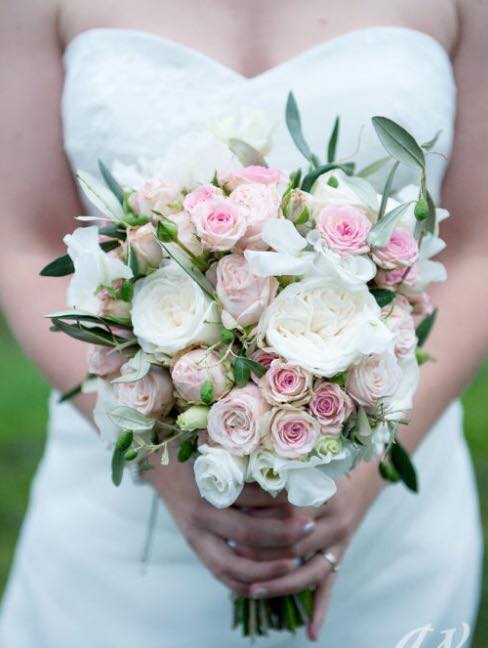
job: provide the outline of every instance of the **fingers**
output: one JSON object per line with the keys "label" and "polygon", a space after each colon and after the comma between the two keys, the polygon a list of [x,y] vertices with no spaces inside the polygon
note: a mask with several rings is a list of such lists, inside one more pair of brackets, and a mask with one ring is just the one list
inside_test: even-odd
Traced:
{"label": "fingers", "polygon": [[247,507],[251,508],[260,507],[267,507],[271,508],[284,505],[288,505],[287,493],[283,491],[275,497],[272,496],[261,488],[257,483],[249,483],[251,484],[246,484],[235,504],[240,507]]}
{"label": "fingers", "polygon": [[269,519],[262,519],[253,517],[234,509],[219,510],[202,501],[196,508],[191,518],[194,524],[204,530],[209,531],[225,539],[230,539],[241,545],[260,547],[285,547],[296,543],[314,530],[315,524],[307,518]]}
{"label": "fingers", "polygon": [[314,594],[313,613],[312,619],[307,629],[308,638],[312,641],[318,641],[320,630],[323,624],[330,600],[332,588],[335,578],[334,572],[331,572],[317,588]]}
{"label": "fingers", "polygon": [[250,589],[251,596],[255,598],[266,598],[284,595],[301,591],[307,588],[316,586],[324,580],[326,576],[330,574],[332,570],[332,566],[326,561],[322,554],[317,554],[312,559],[288,574],[284,576],[271,580],[253,584]]}
{"label": "fingers", "polygon": [[343,541],[348,537],[348,528],[338,520],[325,517],[315,521],[316,525],[314,531],[296,543],[293,547],[293,552],[295,556],[302,557],[312,554],[325,549]]}

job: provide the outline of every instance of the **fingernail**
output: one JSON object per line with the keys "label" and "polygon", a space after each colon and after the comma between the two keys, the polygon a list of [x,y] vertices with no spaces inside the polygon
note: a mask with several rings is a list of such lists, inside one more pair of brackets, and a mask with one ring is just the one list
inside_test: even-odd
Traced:
{"label": "fingernail", "polygon": [[296,558],[292,560],[292,568],[296,568],[302,565],[303,563],[303,562],[302,558]]}
{"label": "fingernail", "polygon": [[312,532],[315,528],[315,523],[312,521],[308,521],[302,528],[303,533],[308,534]]}
{"label": "fingernail", "polygon": [[227,540],[227,544],[231,549],[235,549],[237,545],[236,541],[231,539],[229,539]]}
{"label": "fingernail", "polygon": [[268,595],[268,590],[264,587],[258,587],[254,589],[251,589],[251,597],[259,599],[260,598],[264,598]]}

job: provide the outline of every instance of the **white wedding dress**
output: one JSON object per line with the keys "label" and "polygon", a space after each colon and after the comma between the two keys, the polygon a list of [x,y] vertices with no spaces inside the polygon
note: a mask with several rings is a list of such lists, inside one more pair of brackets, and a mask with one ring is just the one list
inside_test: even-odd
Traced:
{"label": "white wedding dress", "polygon": [[[159,157],[176,138],[219,114],[235,112],[243,105],[266,109],[280,118],[270,162],[291,170],[303,163],[282,122],[287,93],[292,88],[299,104],[307,139],[322,155],[335,115],[342,117],[339,157],[354,154],[362,131],[358,160],[360,167],[384,155],[371,126],[370,117],[381,113],[405,125],[421,142],[443,129],[436,149],[449,156],[455,116],[455,88],[450,60],[439,43],[425,34],[396,26],[361,29],[317,46],[250,80],[196,51],[151,34],[119,29],[91,29],[72,40],[65,53],[66,81],[62,107],[66,150],[72,166],[96,173],[97,160],[132,162],[137,156]],[[29,509],[25,520],[3,606],[0,627],[1,648],[232,648],[249,644],[230,628],[231,606],[227,590],[213,578],[188,547],[162,502],[159,506],[152,551],[145,573],[140,562],[152,500],[151,489],[126,479],[118,490],[110,481],[110,456],[93,430],[70,404],[58,405],[52,397],[47,448],[33,485]],[[319,644],[328,648],[394,648],[408,632],[430,623],[432,627],[421,648],[438,648],[442,630],[474,623],[479,591],[481,541],[476,490],[462,430],[462,409],[457,401],[448,408],[415,455],[421,490],[416,496],[400,485],[387,487],[368,514],[349,547],[335,585],[327,619]],[[438,198],[446,161],[444,156],[429,155],[429,177],[433,194]],[[261,641],[270,648],[308,645],[303,633],[292,639],[283,633]],[[403,168],[397,186],[417,180]]]}

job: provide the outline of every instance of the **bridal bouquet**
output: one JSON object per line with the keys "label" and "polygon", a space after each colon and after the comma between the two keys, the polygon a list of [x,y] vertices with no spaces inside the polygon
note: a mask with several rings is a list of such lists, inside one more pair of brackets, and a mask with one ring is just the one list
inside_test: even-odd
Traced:
{"label": "bridal bouquet", "polygon": [[[52,328],[89,343],[87,380],[61,398],[66,399],[85,389],[99,393],[94,416],[103,438],[113,447],[112,480],[119,485],[126,465],[136,464],[144,471],[149,453],[160,452],[162,464],[169,462],[168,446],[176,446],[178,461],[192,460],[196,483],[202,496],[216,507],[231,507],[246,483],[254,482],[274,497],[285,489],[289,501],[296,506],[321,506],[335,494],[335,479],[362,461],[378,457],[382,476],[417,490],[415,469],[396,437],[398,425],[406,423],[418,381],[419,365],[430,357],[422,347],[436,316],[426,291],[428,283],[445,279],[444,267],[430,258],[444,247],[436,232],[444,211],[436,209],[426,186],[425,154],[436,142],[419,145],[403,128],[385,117],[374,117],[373,125],[387,155],[356,174],[354,161],[336,159],[339,119],[334,125],[324,163],[313,154],[303,136],[297,104],[290,93],[285,116],[292,139],[307,161],[307,169],[290,172],[268,166],[264,156],[269,150],[263,115],[258,121],[231,118],[212,126],[213,131],[184,137],[161,160],[129,166],[117,163],[110,170],[100,161],[100,179],[80,170],[77,176],[81,187],[97,214],[78,218],[99,224],[81,227],[64,238],[68,254],[45,267],[41,275],[58,276],[74,273],[68,291],[69,310],[51,314]],[[265,634],[268,628],[293,629],[309,619],[312,593],[308,592],[259,602],[239,597],[235,606],[235,619],[249,635]],[[417,171],[419,183],[391,196],[394,176],[401,163]],[[390,164],[387,180],[380,196],[365,177]]]}

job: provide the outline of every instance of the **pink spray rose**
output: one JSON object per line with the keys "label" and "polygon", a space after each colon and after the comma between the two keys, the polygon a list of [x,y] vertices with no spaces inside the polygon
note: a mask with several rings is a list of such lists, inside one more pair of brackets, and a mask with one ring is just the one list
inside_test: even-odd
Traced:
{"label": "pink spray rose", "polygon": [[144,183],[140,189],[130,195],[128,201],[130,206],[136,215],[144,215],[151,218],[154,215],[153,210],[161,213],[166,216],[181,209],[181,204],[182,197],[177,188],[170,184],[163,178],[152,178]]}
{"label": "pink spray rose", "polygon": [[121,320],[127,320],[130,316],[130,303],[117,298],[113,296],[113,291],[118,291],[122,286],[125,280],[119,279],[113,281],[110,287],[102,288],[97,292],[97,296],[99,303],[98,314],[104,317],[108,317]]}
{"label": "pink spray rose", "polygon": [[127,360],[127,355],[117,351],[112,348],[103,346],[90,344],[87,348],[87,356],[86,354],[88,372],[100,376],[106,376],[118,372],[122,366]]}
{"label": "pink spray rose", "polygon": [[319,381],[314,385],[312,398],[309,404],[310,409],[319,421],[322,433],[332,435],[340,435],[344,423],[352,413],[354,409],[354,405],[351,399],[343,389],[337,384],[323,381]]}
{"label": "pink spray rose", "polygon": [[163,258],[162,250],[155,238],[155,228],[151,223],[147,223],[141,227],[130,229],[128,238],[131,248],[135,255],[137,260],[138,269],[140,273],[146,273],[149,268],[158,268]]}
{"label": "pink spray rose", "polygon": [[171,221],[177,225],[177,234],[178,240],[194,254],[197,256],[201,255],[203,251],[202,245],[196,234],[196,230],[188,212],[186,211],[182,211],[169,215],[168,217]]}
{"label": "pink spray rose", "polygon": [[171,370],[171,376],[176,390],[178,394],[183,400],[191,402],[201,402],[200,391],[202,386],[205,381],[210,380],[213,385],[215,399],[221,399],[232,386],[227,376],[227,370],[224,364],[219,361],[219,356],[215,353],[202,348],[198,348],[186,352],[178,357]]}
{"label": "pink spray rose", "polygon": [[369,251],[367,239],[371,224],[364,210],[356,206],[331,204],[323,208],[318,214],[316,218],[317,227],[322,237],[330,248],[334,251],[342,255],[357,254],[363,254]]}
{"label": "pink spray rose", "polygon": [[[411,356],[414,352],[417,345],[417,338],[416,338],[414,321],[412,316],[408,310],[400,305],[396,305],[392,308],[387,306],[382,309],[383,317],[383,321],[392,332],[394,336],[395,353],[398,358],[405,358]],[[405,304],[402,300],[399,304]],[[407,306],[410,306],[407,300]]]}
{"label": "pink spray rose", "polygon": [[[122,405],[135,409],[146,416],[155,418],[166,415],[174,405],[173,386],[169,373],[166,369],[156,366],[151,366],[149,372],[141,379],[133,382],[123,383],[117,383],[115,386],[115,395],[118,402]],[[126,363],[121,369],[121,375],[133,373],[133,369]]]}
{"label": "pink spray rose", "polygon": [[245,249],[262,250],[268,247],[261,238],[261,234],[265,223],[271,219],[278,218],[281,201],[280,196],[275,186],[271,185],[255,183],[240,184],[230,195],[230,199],[239,209],[246,219],[247,227],[244,235],[238,243],[237,248],[240,252]]}
{"label": "pink spray rose", "polygon": [[214,403],[210,409],[208,419],[208,434],[211,440],[235,455],[242,456],[250,454],[258,447],[263,433],[263,418],[270,408],[263,398],[258,387],[249,383],[246,387],[233,389],[226,397]]}
{"label": "pink spray rose", "polygon": [[381,399],[393,396],[399,385],[402,377],[402,373],[395,356],[391,353],[385,353],[381,354],[371,354],[362,359],[360,363],[352,367],[349,371],[346,384],[346,389],[350,396],[360,405],[364,407],[371,408],[375,407]]}
{"label": "pink spray rose", "polygon": [[419,254],[417,241],[407,229],[399,227],[394,229],[389,241],[383,248],[375,248],[372,253],[373,259],[380,267],[387,270],[391,270],[395,268],[412,266],[418,258]]}
{"label": "pink spray rose", "polygon": [[307,454],[313,449],[319,438],[320,434],[320,425],[318,420],[302,409],[291,407],[284,409],[275,409],[269,417],[269,429],[266,438],[266,445],[282,457],[293,459],[299,458]]}
{"label": "pink spray rose", "polygon": [[409,297],[410,302],[413,308],[413,312],[415,315],[426,316],[430,315],[434,312],[434,307],[431,301],[429,294],[424,292],[417,295],[413,295]]}
{"label": "pink spray rose", "polygon": [[278,169],[256,165],[249,165],[249,166],[235,169],[219,174],[219,184],[225,186],[227,190],[232,191],[239,185],[244,184],[255,183],[269,185],[276,185],[286,181],[286,175]]}
{"label": "pink spray rose", "polygon": [[[273,361],[279,359],[279,355],[272,351],[260,349],[258,348],[248,357],[262,365],[268,369]],[[251,377],[253,381],[258,384],[261,378],[251,370]]]}
{"label": "pink spray rose", "polygon": [[296,405],[301,405],[305,403],[310,399],[311,393],[312,378],[311,374],[299,366],[283,362],[279,359],[272,362],[267,372],[263,376],[259,384],[264,398],[272,405],[280,405],[284,403],[292,403]]}
{"label": "pink spray rose", "polygon": [[195,207],[198,203],[207,201],[224,195],[220,188],[213,185],[202,185],[185,196],[183,203],[184,209],[189,211]]}
{"label": "pink spray rose", "polygon": [[246,231],[247,225],[245,216],[235,203],[226,198],[216,198],[197,203],[195,207],[190,210],[190,216],[204,247],[214,251],[227,251],[233,248]]}
{"label": "pink spray rose", "polygon": [[390,270],[386,270],[378,269],[375,279],[377,285],[382,288],[391,288],[400,287],[402,283],[406,286],[412,286],[415,282],[417,278],[417,270],[415,264],[409,268],[401,267]]}
{"label": "pink spray rose", "polygon": [[248,326],[256,323],[264,310],[271,302],[276,294],[278,283],[274,277],[259,277],[251,273],[247,260],[242,255],[236,254],[225,255],[218,263],[216,270],[217,282],[216,287],[217,295],[223,306],[222,321],[227,328],[234,328],[236,323],[241,326]]}

